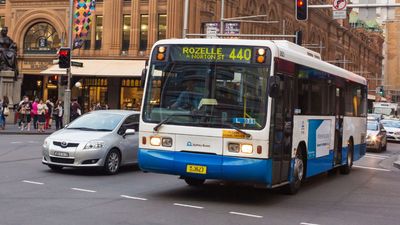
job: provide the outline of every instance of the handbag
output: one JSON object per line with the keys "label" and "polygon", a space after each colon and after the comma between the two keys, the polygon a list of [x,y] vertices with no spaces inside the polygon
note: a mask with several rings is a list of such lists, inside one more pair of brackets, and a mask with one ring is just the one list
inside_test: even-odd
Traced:
{"label": "handbag", "polygon": [[5,116],[9,116],[10,115],[10,111],[8,107],[4,107],[3,115]]}

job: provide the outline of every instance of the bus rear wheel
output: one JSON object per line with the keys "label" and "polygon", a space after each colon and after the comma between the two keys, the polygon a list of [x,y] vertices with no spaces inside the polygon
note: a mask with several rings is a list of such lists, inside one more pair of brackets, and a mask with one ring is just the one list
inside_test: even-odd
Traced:
{"label": "bus rear wheel", "polygon": [[304,157],[302,154],[302,152],[300,148],[299,150],[301,151],[297,152],[296,156],[294,160],[293,179],[286,187],[286,188],[285,192],[288,194],[296,194],[300,188],[301,185],[304,180],[305,174],[305,162]]}
{"label": "bus rear wheel", "polygon": [[184,179],[186,183],[190,186],[200,186],[205,183],[205,179],[199,179],[195,178],[185,177]]}

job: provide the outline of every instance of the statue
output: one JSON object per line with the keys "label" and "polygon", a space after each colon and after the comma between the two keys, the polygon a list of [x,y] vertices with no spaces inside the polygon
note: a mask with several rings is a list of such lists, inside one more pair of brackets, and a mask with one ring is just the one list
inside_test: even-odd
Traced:
{"label": "statue", "polygon": [[0,40],[0,71],[14,71],[15,73],[15,77],[19,76],[18,75],[17,60],[17,46],[15,42],[9,37],[7,36],[8,32],[8,28],[7,27],[3,27],[1,31]]}

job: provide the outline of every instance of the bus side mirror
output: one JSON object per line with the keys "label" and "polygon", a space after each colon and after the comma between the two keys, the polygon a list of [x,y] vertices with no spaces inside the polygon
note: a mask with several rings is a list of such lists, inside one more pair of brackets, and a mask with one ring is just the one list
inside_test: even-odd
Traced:
{"label": "bus side mirror", "polygon": [[269,80],[269,95],[271,98],[275,98],[279,97],[280,93],[280,78],[277,76],[271,76]]}
{"label": "bus side mirror", "polygon": [[141,79],[141,87],[144,88],[145,84],[146,76],[147,72],[147,68],[145,68],[142,70]]}

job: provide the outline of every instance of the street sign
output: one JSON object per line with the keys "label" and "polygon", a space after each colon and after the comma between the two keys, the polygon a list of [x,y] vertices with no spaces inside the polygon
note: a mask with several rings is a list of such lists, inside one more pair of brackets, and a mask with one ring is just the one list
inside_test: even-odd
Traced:
{"label": "street sign", "polygon": [[333,3],[332,7],[333,13],[333,19],[346,19],[347,17],[347,0],[334,0]]}
{"label": "street sign", "polygon": [[224,22],[224,33],[227,34],[240,34],[240,23],[236,22]]}
{"label": "street sign", "polygon": [[71,61],[71,66],[79,67],[83,67],[83,63],[75,61]]}
{"label": "street sign", "polygon": [[219,33],[220,29],[220,23],[218,22],[206,22],[208,23],[204,23],[204,30],[207,38],[217,38],[217,34]]}

